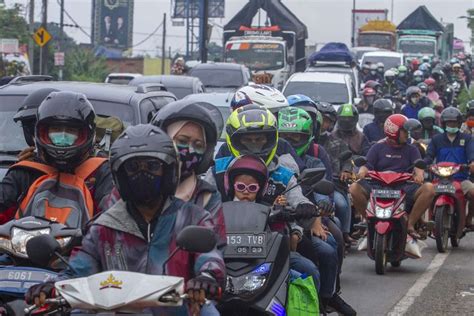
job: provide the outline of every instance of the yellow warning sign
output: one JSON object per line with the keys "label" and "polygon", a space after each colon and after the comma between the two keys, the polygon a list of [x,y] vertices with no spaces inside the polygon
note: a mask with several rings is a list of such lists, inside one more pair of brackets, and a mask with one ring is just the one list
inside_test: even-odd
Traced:
{"label": "yellow warning sign", "polygon": [[37,44],[41,47],[42,47],[53,37],[47,31],[44,27],[40,26],[35,32],[33,36],[33,38]]}

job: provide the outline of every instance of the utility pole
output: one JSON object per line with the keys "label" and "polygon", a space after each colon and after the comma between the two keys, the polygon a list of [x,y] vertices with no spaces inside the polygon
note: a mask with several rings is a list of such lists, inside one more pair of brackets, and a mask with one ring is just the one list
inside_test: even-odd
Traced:
{"label": "utility pole", "polygon": [[[43,46],[40,50],[40,74],[48,74],[47,64],[48,56],[48,49],[49,45],[47,42],[47,44]],[[47,18],[48,0],[43,0],[42,3],[42,25],[47,31]]]}
{"label": "utility pole", "polygon": [[209,7],[209,0],[200,0],[200,31],[199,38],[200,58],[202,63],[207,63],[207,57],[208,53],[207,46],[208,22],[208,18],[209,14],[208,15]]}
{"label": "utility pole", "polygon": [[[64,0],[60,0],[60,35],[58,48],[59,52],[62,52],[63,47],[64,35]],[[58,78],[61,82],[63,79],[63,66],[59,66]]]}
{"label": "utility pole", "polygon": [[34,26],[34,6],[35,0],[30,0],[29,5],[29,35],[30,35],[28,43],[28,53],[30,66],[31,70],[31,74],[34,74],[34,45],[35,45],[33,40]]}
{"label": "utility pole", "polygon": [[164,75],[165,73],[165,69],[166,51],[166,13],[164,13],[163,16],[163,25],[162,44],[162,51],[161,70],[161,74]]}
{"label": "utility pole", "polygon": [[391,0],[391,21],[393,24],[394,9],[394,0]]}
{"label": "utility pole", "polygon": [[353,0],[352,18],[352,23],[351,42],[353,48],[355,45],[355,16],[356,4],[356,0]]}

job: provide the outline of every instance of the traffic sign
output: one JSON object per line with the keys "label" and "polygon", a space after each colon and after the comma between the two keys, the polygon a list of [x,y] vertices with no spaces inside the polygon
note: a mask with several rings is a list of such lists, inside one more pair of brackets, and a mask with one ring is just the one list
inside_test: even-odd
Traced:
{"label": "traffic sign", "polygon": [[64,59],[65,55],[64,52],[55,52],[54,55],[54,65],[57,66],[64,66]]}
{"label": "traffic sign", "polygon": [[33,38],[37,44],[41,47],[42,47],[47,44],[48,41],[51,40],[52,37],[43,26],[40,26],[36,31],[33,36]]}

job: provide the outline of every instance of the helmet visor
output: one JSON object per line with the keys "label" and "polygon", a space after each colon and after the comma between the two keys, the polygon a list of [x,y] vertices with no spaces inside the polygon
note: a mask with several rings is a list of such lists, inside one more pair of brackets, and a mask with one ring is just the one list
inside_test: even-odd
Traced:
{"label": "helmet visor", "polygon": [[235,133],[231,138],[232,146],[242,154],[253,154],[259,156],[265,155],[269,154],[276,145],[276,141],[277,137],[275,131],[260,131],[251,132]]}
{"label": "helmet visor", "polygon": [[310,135],[305,133],[291,132],[281,132],[279,135],[280,137],[285,139],[286,140],[296,149],[300,148],[306,145],[310,139]]}
{"label": "helmet visor", "polygon": [[343,131],[351,131],[356,128],[357,123],[357,119],[354,117],[340,117],[337,122],[338,128],[339,129]]}

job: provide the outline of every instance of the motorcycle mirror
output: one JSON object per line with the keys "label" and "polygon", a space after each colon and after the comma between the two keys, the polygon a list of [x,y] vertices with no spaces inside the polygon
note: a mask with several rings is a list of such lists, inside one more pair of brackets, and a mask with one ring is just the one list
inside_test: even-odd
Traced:
{"label": "motorcycle mirror", "polygon": [[32,262],[42,267],[47,267],[51,260],[56,256],[56,252],[60,251],[61,247],[57,240],[49,234],[42,235],[36,236],[27,241],[26,246],[26,251],[29,258]]}
{"label": "motorcycle mirror", "polygon": [[360,156],[355,159],[354,158],[354,162],[355,166],[360,167],[364,166],[367,162],[366,158],[361,156]]}
{"label": "motorcycle mirror", "polygon": [[362,100],[361,98],[356,98],[358,97],[354,98],[354,102],[353,103],[354,105],[358,105]]}
{"label": "motorcycle mirror", "polygon": [[298,178],[298,183],[301,185],[310,185],[318,182],[324,178],[326,172],[326,168],[308,168],[301,172]]}
{"label": "motorcycle mirror", "polygon": [[347,151],[345,151],[340,155],[339,160],[344,162],[345,161],[349,160],[352,156],[352,152],[349,150]]}
{"label": "motorcycle mirror", "polygon": [[198,253],[205,253],[209,252],[213,250],[217,243],[217,239],[214,231],[208,228],[197,226],[187,226],[178,234],[176,242],[177,246],[181,249],[189,252]]}
{"label": "motorcycle mirror", "polygon": [[412,131],[417,129],[422,128],[421,122],[416,119],[409,119],[404,123],[403,128],[408,131]]}
{"label": "motorcycle mirror", "polygon": [[313,191],[316,193],[323,195],[329,195],[333,193],[335,188],[334,185],[334,183],[324,179],[316,183],[312,186]]}
{"label": "motorcycle mirror", "polygon": [[414,166],[419,169],[426,170],[427,168],[427,164],[424,160],[420,159],[419,159],[415,161]]}

